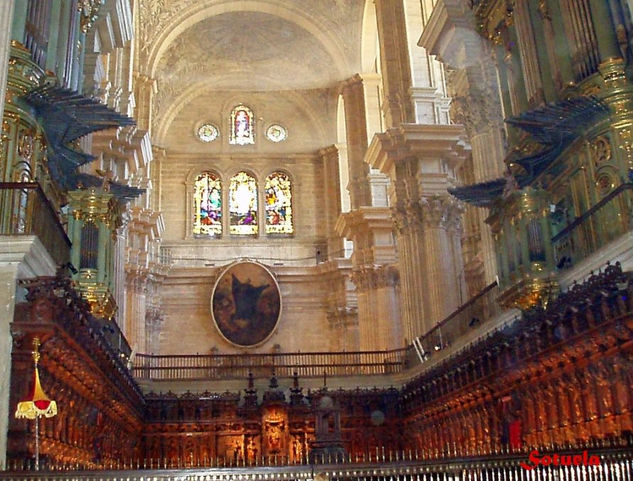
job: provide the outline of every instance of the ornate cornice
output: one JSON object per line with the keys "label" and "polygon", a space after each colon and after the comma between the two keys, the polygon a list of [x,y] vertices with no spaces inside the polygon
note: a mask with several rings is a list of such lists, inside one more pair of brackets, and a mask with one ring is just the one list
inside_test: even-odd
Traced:
{"label": "ornate cornice", "polygon": [[410,159],[444,159],[449,165],[454,167],[463,156],[466,147],[462,141],[464,129],[461,125],[448,124],[437,125],[403,124],[396,128],[389,129],[385,132],[375,135],[366,153],[365,162],[384,173],[393,177],[397,166]]}

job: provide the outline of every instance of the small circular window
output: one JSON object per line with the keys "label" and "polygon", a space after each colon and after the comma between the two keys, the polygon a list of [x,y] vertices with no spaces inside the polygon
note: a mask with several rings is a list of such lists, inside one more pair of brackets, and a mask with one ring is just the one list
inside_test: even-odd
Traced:
{"label": "small circular window", "polygon": [[219,134],[218,128],[211,124],[202,124],[198,129],[197,134],[199,139],[204,142],[211,142],[217,138]]}
{"label": "small circular window", "polygon": [[283,126],[276,124],[272,124],[274,125],[269,126],[266,132],[266,136],[270,141],[275,142],[279,142],[284,141],[287,137],[287,130]]}

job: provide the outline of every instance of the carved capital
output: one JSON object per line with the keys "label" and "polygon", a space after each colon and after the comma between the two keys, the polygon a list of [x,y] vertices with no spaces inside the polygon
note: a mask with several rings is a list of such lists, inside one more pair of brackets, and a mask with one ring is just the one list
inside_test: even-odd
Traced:
{"label": "carved capital", "polygon": [[435,196],[431,197],[424,197],[419,202],[420,208],[422,212],[425,226],[429,228],[441,228],[453,231],[461,231],[461,217],[465,209],[462,203],[450,196]]}
{"label": "carved capital", "polygon": [[493,125],[500,124],[501,118],[500,114],[501,108],[498,96],[486,83],[485,87],[471,89],[461,94],[457,94],[452,98],[451,107],[451,118],[457,123],[463,124],[469,137],[471,138],[480,133],[487,131]]}
{"label": "carved capital", "polygon": [[332,309],[328,311],[327,316],[329,323],[331,327],[339,328],[343,328],[352,326],[357,325],[358,321],[357,312],[356,308],[343,307],[339,306]]}
{"label": "carved capital", "polygon": [[356,286],[359,291],[373,290],[388,287],[394,287],[398,285],[399,281],[399,273],[397,268],[392,265],[384,265],[382,266],[366,266],[354,270],[351,277],[352,281]]}

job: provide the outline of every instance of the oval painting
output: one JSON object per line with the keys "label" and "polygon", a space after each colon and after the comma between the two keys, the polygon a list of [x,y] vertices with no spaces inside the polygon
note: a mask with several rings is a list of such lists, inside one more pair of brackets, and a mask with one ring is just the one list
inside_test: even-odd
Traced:
{"label": "oval painting", "polygon": [[270,337],[275,328],[281,313],[281,301],[278,284],[270,271],[260,264],[253,262],[241,262],[231,265],[221,274],[215,284],[211,300],[211,310],[214,321],[222,336],[228,341],[236,345],[247,347],[254,346],[262,343]]}

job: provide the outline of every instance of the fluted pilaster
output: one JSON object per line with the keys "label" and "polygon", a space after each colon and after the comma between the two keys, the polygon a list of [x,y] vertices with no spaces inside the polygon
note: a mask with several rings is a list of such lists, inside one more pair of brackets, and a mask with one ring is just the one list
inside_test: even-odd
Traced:
{"label": "fluted pilaster", "polygon": [[383,79],[384,93],[383,110],[387,128],[395,127],[402,123],[415,122],[415,116],[410,94],[410,89],[412,85],[411,74],[404,8],[404,2],[389,0],[375,0],[376,16],[380,49],[381,71]]}
{"label": "fluted pilaster", "polygon": [[327,237],[327,258],[342,257],[343,244],[343,240],[336,232],[335,227],[336,221],[341,210],[341,200],[339,186],[340,182],[339,169],[339,153],[337,147],[333,145],[319,151],[323,169],[324,206],[322,211],[326,227]]}
{"label": "fluted pilaster", "polygon": [[393,265],[387,266],[364,266],[352,271],[352,282],[357,286],[360,350],[387,350],[402,347],[402,334],[400,330],[398,299],[397,287],[399,282],[399,274],[397,268]]}
{"label": "fluted pilaster", "polygon": [[348,190],[350,194],[351,208],[355,209],[361,206],[371,206],[371,195],[369,187],[369,166],[363,161],[367,146],[367,132],[363,83],[360,75],[356,75],[342,83],[341,88],[345,109],[345,118],[349,176]]}
{"label": "fluted pilaster", "polygon": [[402,346],[402,338],[398,299],[398,287],[399,275],[395,263],[396,256],[392,233],[392,225],[389,208],[383,207],[364,207],[352,212],[341,215],[337,223],[337,230],[339,234],[354,241],[354,251],[352,257],[352,281],[356,287],[358,307],[358,323],[361,350],[390,349]]}
{"label": "fluted pilaster", "polygon": [[454,181],[454,170],[459,164],[465,153],[460,140],[463,131],[461,126],[447,125],[404,125],[397,129],[389,129],[386,133],[377,135],[368,150],[367,158],[369,163],[389,176],[391,183],[391,211],[395,228],[401,284],[400,289],[403,323],[408,341],[423,334],[457,307],[463,297],[463,269],[461,251],[461,215],[463,210],[460,204],[448,194],[447,189]]}

